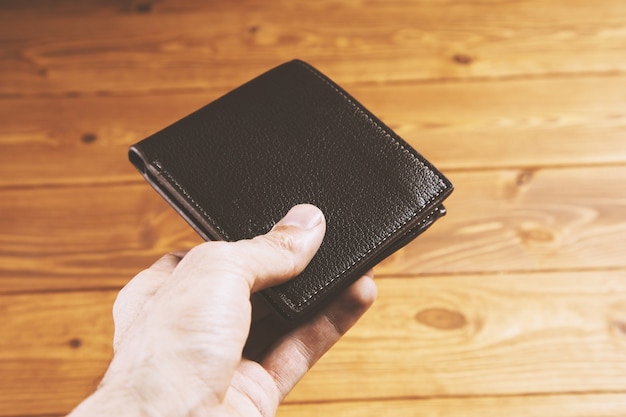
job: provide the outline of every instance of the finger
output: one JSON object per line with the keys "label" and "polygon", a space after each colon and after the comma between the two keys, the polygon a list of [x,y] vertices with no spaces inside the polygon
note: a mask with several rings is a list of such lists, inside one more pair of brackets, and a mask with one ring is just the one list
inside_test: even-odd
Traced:
{"label": "finger", "polygon": [[[269,350],[285,335],[294,329],[292,326],[274,313],[270,309],[266,302],[260,296],[256,300],[253,296],[252,301],[253,310],[252,311],[252,323],[249,335],[244,348],[244,357],[251,360],[259,362],[264,358]],[[370,269],[365,275],[369,277],[373,277],[373,273]]]}
{"label": "finger", "polygon": [[325,221],[322,212],[314,206],[307,204],[294,206],[267,234],[250,239],[231,243],[217,242],[209,242],[192,249],[182,260],[175,274],[188,276],[221,279],[224,285],[235,285],[230,281],[238,277],[244,278],[251,292],[281,283],[295,276],[303,270],[310,261],[320,246],[325,232]]}
{"label": "finger", "polygon": [[119,292],[113,306],[113,315],[115,324],[114,345],[116,347],[121,337],[132,324],[142,309],[147,300],[151,298],[162,286],[181,259],[177,254],[167,254],[158,260],[149,268],[141,272],[128,282],[124,288]]}
{"label": "finger", "polygon": [[266,356],[262,361],[261,364],[273,378],[282,400],[322,355],[330,349],[340,338],[367,310],[373,303],[376,297],[376,285],[370,275],[365,275],[351,286],[318,316],[309,322],[287,334]]}
{"label": "finger", "polygon": [[251,240],[238,242],[243,251],[250,254],[249,265],[250,270],[253,274],[252,292],[278,284],[296,276],[307,266],[321,245],[325,231],[326,226],[323,214],[318,208],[312,205],[304,204],[293,207],[274,227],[268,234],[257,237]]}
{"label": "finger", "polygon": [[116,302],[119,309],[127,310],[127,308],[134,308],[141,307],[149,297],[155,294],[175,268],[181,259],[177,254],[171,253],[163,256],[148,268],[137,275],[126,284],[119,293]]}
{"label": "finger", "polygon": [[261,298],[259,293],[253,295],[251,300],[252,304],[252,322],[249,333],[243,352],[243,356],[248,359],[259,362],[263,358],[270,347],[275,344],[280,338],[294,328],[282,318],[277,315],[271,308],[264,299]]}

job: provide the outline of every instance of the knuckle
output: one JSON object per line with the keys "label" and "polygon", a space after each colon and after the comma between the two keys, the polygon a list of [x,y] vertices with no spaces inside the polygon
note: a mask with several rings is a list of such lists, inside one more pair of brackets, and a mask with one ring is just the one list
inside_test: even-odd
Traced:
{"label": "knuckle", "polygon": [[280,251],[290,252],[294,252],[296,248],[296,241],[293,235],[286,233],[275,233],[275,234],[266,235],[268,243],[276,249]]}
{"label": "knuckle", "polygon": [[279,232],[277,233],[271,233],[258,238],[269,247],[280,259],[281,268],[291,274],[298,270],[298,258],[297,254],[298,250],[298,243],[296,238],[292,234]]}
{"label": "knuckle", "polygon": [[145,270],[140,272],[121,289],[117,294],[113,304],[113,312],[114,316],[125,309],[128,304],[130,303],[134,293],[137,286],[138,281],[148,274],[147,270]]}
{"label": "knuckle", "polygon": [[209,241],[201,244],[191,249],[183,260],[188,271],[192,271],[196,274],[212,274],[211,277],[223,276],[223,275],[247,277],[249,275],[249,255],[242,252],[240,245],[236,242],[218,241]]}
{"label": "knuckle", "polygon": [[211,259],[227,259],[236,258],[233,252],[232,244],[222,241],[208,241],[191,248],[184,258],[188,262],[202,262]]}

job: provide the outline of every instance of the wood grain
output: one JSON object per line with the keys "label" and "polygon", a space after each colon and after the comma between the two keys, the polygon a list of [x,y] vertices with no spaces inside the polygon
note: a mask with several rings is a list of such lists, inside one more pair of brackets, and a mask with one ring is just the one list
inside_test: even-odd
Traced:
{"label": "wood grain", "polygon": [[626,70],[626,64],[614,57],[626,54],[626,5],[615,0],[551,2],[537,0],[517,1],[464,2],[434,1],[423,2],[405,1],[363,3],[359,1],[288,1],[266,2],[248,1],[232,5],[226,1],[188,1],[181,4],[172,0],[159,2],[91,2],[92,8],[68,0],[56,11],[56,3],[40,2],[29,8],[11,3],[0,14],[0,38],[8,40],[0,60],[0,72],[6,74],[0,86],[0,94],[10,96],[85,92],[132,91],[150,92],[154,90],[204,88],[208,86],[235,87],[234,79],[245,79],[283,61],[298,57],[324,67],[341,82],[489,78],[586,73],[610,74]]}
{"label": "wood grain", "polygon": [[[333,348],[300,383],[288,398],[293,401],[345,399],[348,394],[353,399],[465,396],[553,393],[557,392],[584,393],[595,387],[596,392],[622,391],[626,385],[626,367],[623,363],[624,334],[621,330],[624,310],[624,271],[608,272],[542,274],[465,275],[457,277],[425,277],[421,279],[388,278],[379,280],[379,297],[374,307],[351,333]],[[337,372],[342,366],[349,372]]]}
{"label": "wood grain", "polygon": [[[545,166],[556,166],[617,164],[626,162],[626,142],[622,139],[626,126],[626,77],[614,77],[586,77],[565,82],[546,80],[523,80],[502,82],[468,82],[433,84],[386,83],[382,84],[350,84],[345,87],[417,149],[445,171],[464,169],[523,168]],[[226,91],[207,90],[195,93],[140,95],[0,99],[0,186],[119,182],[138,180],[138,175],[127,160],[126,153],[129,146],[218,97]]]}
{"label": "wood grain", "polygon": [[27,415],[41,415],[51,413],[66,413],[95,389],[111,357],[112,323],[111,308],[116,292],[85,292],[81,293],[57,293],[30,295],[0,296],[0,313],[3,319],[0,323],[0,415],[4,416]]}
{"label": "wood grain", "polygon": [[486,172],[461,172],[450,175],[457,188],[447,203],[451,215],[410,246],[397,252],[381,266],[379,273],[408,273],[422,271],[436,273],[521,271],[570,270],[574,269],[615,268],[624,266],[621,254],[625,242],[624,207],[626,192],[621,179],[626,173],[624,166],[611,167],[559,169],[490,171]]}
{"label": "wood grain", "polygon": [[[344,417],[375,417],[392,414],[399,417],[457,417],[475,416],[498,417],[504,415],[512,417],[589,417],[621,417],[626,406],[626,397],[622,394],[593,394],[591,395],[553,395],[498,397],[479,397],[416,399],[377,401],[308,403],[287,403],[280,407],[277,416],[282,417],[296,416],[305,417],[324,415],[336,415]],[[46,417],[60,417],[66,414],[46,414]]]}
{"label": "wood grain", "polygon": [[142,183],[100,187],[88,185],[71,187],[24,189],[20,188],[5,190],[1,212],[14,215],[3,217],[0,229],[0,243],[5,249],[0,255],[1,262],[6,262],[0,273],[1,292],[121,287],[140,270],[148,266],[168,251],[188,248],[202,241],[191,229],[148,185]]}
{"label": "wood grain", "polygon": [[[447,397],[479,397],[468,402],[476,407],[495,405],[499,399],[481,397],[547,395],[549,399],[539,398],[533,407],[550,409],[550,396],[565,392],[583,394],[590,391],[609,396],[626,388],[626,363],[622,360],[626,343],[626,271],[582,273],[471,275],[420,278],[388,277],[379,281],[379,298],[365,318],[317,364],[287,399],[296,404],[335,401],[363,401],[363,411],[373,401],[375,411],[391,400],[405,405],[418,398],[443,398],[432,407],[444,407]],[[63,413],[94,388],[110,357],[111,322],[110,313],[115,291],[11,295],[0,296],[0,308],[4,319],[0,325],[3,336],[0,347],[0,415]],[[532,405],[534,399],[500,399],[504,403]],[[312,405],[312,410],[324,410],[326,405]],[[595,399],[586,398],[592,405]]]}
{"label": "wood grain", "polygon": [[504,416],[513,417],[622,417],[626,408],[626,397],[622,394],[595,394],[593,395],[551,395],[504,397],[474,397],[394,400],[384,401],[338,402],[304,404],[288,404],[279,409],[278,417],[311,417],[323,415],[335,415],[343,417],[374,417],[391,415],[401,417],[462,417],[473,416],[496,417]]}
{"label": "wood grain", "polygon": [[626,194],[626,2],[615,0],[492,0],[488,1],[336,0],[303,1],[217,0],[5,0],[0,2],[0,320],[0,417],[62,416],[95,388],[111,356],[111,306],[119,287],[165,252],[189,247],[201,241],[182,219],[147,186],[126,160],[127,147],[273,66],[293,58],[305,59],[336,80],[449,176],[457,188],[447,204],[449,216],[376,268],[379,298],[372,310],[302,381],[279,412],[279,417],[333,414],[339,416],[626,416]]}
{"label": "wood grain", "polygon": [[[388,258],[376,270],[379,276],[402,274],[438,274],[546,270],[609,269],[626,267],[623,250],[626,239],[626,187],[626,169],[618,166],[560,169],[454,172],[449,176],[457,188],[447,204],[449,215],[414,242]],[[134,184],[5,189],[0,204],[0,212],[13,214],[0,217],[0,243],[6,250],[0,254],[0,292],[118,287],[166,252],[189,247],[201,241],[185,222],[146,184],[139,182]]]}

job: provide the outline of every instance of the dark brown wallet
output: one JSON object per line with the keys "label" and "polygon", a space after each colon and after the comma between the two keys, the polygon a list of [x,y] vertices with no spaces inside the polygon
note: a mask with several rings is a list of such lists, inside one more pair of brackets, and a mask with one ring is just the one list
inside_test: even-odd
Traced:
{"label": "dark brown wallet", "polygon": [[359,277],[389,255],[411,241],[446,212],[441,202],[452,192],[453,185],[415,150],[335,83],[306,63],[296,59],[274,68],[131,147],[129,153],[130,160],[148,181],[190,224],[204,239],[235,241],[266,233],[297,203],[310,203],[322,209],[327,223],[327,231],[320,249],[303,273],[289,282],[263,291],[263,296],[287,322],[297,323],[311,316]]}

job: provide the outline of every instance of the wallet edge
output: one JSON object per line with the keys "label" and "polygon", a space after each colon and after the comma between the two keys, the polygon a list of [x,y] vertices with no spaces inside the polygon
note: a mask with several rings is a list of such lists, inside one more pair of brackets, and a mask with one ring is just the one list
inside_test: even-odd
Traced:
{"label": "wallet edge", "polygon": [[[315,301],[320,299],[345,288],[374,266],[428,229],[442,214],[436,215],[437,209],[453,190],[454,186],[446,177],[415,149],[344,89],[308,63],[296,59],[280,65],[266,72],[294,63],[307,70],[327,86],[340,95],[388,139],[392,141],[411,156],[415,163],[421,165],[435,176],[441,186],[435,195],[420,208],[416,209],[411,218],[390,232],[344,270],[331,278],[321,287],[311,292],[307,299],[298,303],[281,294],[278,286],[263,290],[264,298],[268,299],[276,311],[289,322],[299,322],[319,310]],[[227,235],[195,201],[175,179],[166,170],[159,166],[158,160],[150,158],[143,150],[140,141],[129,148],[129,158],[148,183],[169,203],[200,236],[206,240],[230,240]],[[409,229],[404,233],[400,233],[398,238],[391,238],[404,229]],[[349,279],[344,278],[350,274],[355,275]],[[247,82],[263,76],[262,74]],[[371,256],[366,263],[362,261]]]}

